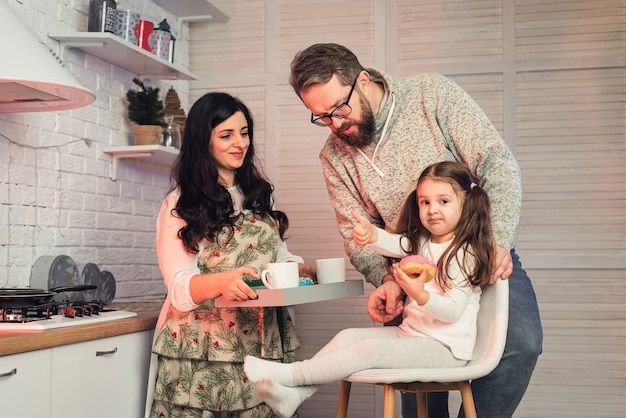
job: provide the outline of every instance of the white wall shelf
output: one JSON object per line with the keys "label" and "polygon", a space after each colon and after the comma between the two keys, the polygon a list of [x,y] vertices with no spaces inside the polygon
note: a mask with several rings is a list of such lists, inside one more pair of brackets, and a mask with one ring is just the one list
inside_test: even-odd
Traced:
{"label": "white wall shelf", "polygon": [[198,78],[182,66],[171,63],[145,50],[110,33],[102,32],[77,32],[73,33],[49,33],[49,37],[60,42],[61,48],[60,55],[63,60],[65,48],[75,48],[119,66],[135,73],[142,79],[149,78],[194,80]]}
{"label": "white wall shelf", "polygon": [[135,159],[140,159],[159,165],[170,167],[178,156],[179,152],[177,149],[160,145],[139,145],[135,146],[130,146],[108,147],[104,148],[103,152],[111,155],[112,159],[111,174],[111,180],[117,180],[117,166],[120,159],[128,158]]}
{"label": "white wall shelf", "polygon": [[216,7],[206,0],[153,0],[156,4],[169,11],[180,18],[181,20],[187,22],[196,21],[224,22],[228,20],[228,16],[223,13]]}

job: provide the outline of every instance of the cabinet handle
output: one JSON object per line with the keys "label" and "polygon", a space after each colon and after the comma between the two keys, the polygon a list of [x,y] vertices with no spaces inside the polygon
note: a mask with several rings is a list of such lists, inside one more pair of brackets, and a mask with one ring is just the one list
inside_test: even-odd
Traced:
{"label": "cabinet handle", "polygon": [[13,368],[11,371],[3,373],[0,374],[0,377],[6,377],[11,376],[17,374],[17,368]]}
{"label": "cabinet handle", "polygon": [[113,354],[117,352],[117,347],[116,347],[109,351],[96,351],[96,356],[100,356],[109,355]]}

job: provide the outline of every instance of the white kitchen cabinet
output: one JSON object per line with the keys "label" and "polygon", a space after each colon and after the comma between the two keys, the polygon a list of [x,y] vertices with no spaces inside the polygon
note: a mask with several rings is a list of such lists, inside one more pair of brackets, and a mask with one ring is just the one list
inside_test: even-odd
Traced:
{"label": "white kitchen cabinet", "polygon": [[52,378],[50,418],[78,418],[82,417],[99,418],[135,418],[143,416],[147,384],[149,363],[152,339],[152,331],[143,331],[123,335],[52,348],[51,359],[51,372]]}
{"label": "white kitchen cabinet", "polygon": [[0,357],[0,416],[15,418],[45,418],[49,417],[51,398],[50,386],[51,382],[51,349],[45,349]]}

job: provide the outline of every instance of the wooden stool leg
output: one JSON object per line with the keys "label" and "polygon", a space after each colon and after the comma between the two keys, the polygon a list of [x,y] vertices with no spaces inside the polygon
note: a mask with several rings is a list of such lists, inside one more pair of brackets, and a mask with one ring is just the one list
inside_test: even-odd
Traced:
{"label": "wooden stool leg", "polygon": [[385,384],[384,387],[383,413],[383,418],[394,418],[395,413],[394,408],[395,410],[395,390],[393,386]]}
{"label": "wooden stool leg", "polygon": [[465,414],[465,418],[477,418],[471,387],[468,381],[463,382],[459,382],[458,387],[461,394],[463,407]]}
{"label": "wooden stool leg", "polygon": [[428,406],[427,393],[425,392],[418,391],[414,393],[416,393],[417,403],[417,413],[419,418],[428,418]]}
{"label": "wooden stool leg", "polygon": [[347,414],[348,405],[351,388],[351,382],[344,380],[340,382],[340,388],[337,409],[336,414],[336,418],[346,418]]}

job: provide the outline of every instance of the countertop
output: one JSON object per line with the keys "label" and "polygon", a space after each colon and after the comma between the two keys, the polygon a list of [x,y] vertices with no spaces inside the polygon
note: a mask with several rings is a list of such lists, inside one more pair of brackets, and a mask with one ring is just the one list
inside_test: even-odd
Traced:
{"label": "countertop", "polygon": [[162,302],[114,302],[106,308],[138,312],[136,317],[112,321],[39,331],[0,331],[0,356],[15,354],[93,340],[154,329]]}

